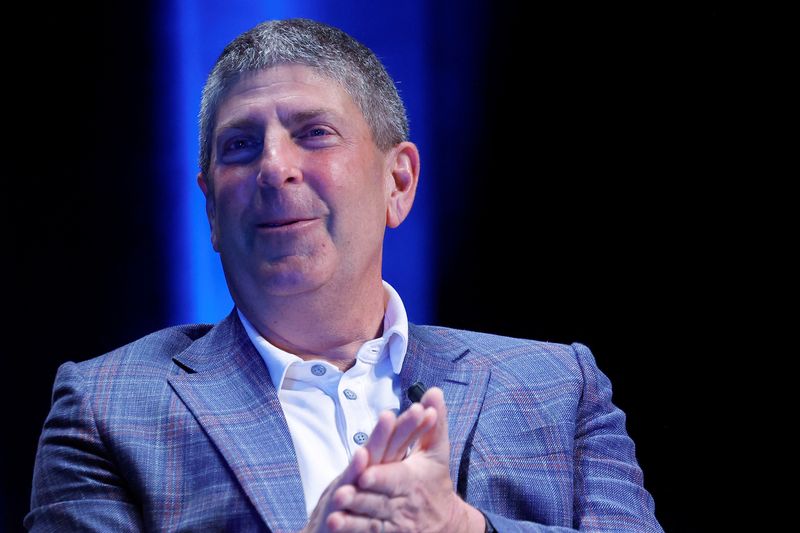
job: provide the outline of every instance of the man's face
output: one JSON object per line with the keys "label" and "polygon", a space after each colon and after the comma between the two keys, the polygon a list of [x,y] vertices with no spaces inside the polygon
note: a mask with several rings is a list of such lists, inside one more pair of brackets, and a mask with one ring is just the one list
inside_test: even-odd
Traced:
{"label": "man's face", "polygon": [[394,184],[389,153],[379,151],[361,111],[339,84],[302,65],[282,65],[247,75],[236,84],[218,109],[212,143],[209,186],[200,176],[200,185],[206,195],[213,247],[220,253],[228,284],[235,301],[241,306],[245,299],[266,295],[287,296],[311,291],[330,283],[345,285],[380,270],[383,237]]}

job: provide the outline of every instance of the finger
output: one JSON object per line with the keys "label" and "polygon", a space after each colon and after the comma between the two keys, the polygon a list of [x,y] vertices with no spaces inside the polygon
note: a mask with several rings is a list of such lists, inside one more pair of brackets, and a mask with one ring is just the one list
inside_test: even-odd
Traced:
{"label": "finger", "polygon": [[425,408],[425,413],[423,422],[416,432],[410,439],[409,446],[413,446],[412,452],[420,447],[419,440],[422,436],[435,428],[438,418],[438,412],[432,407]]}
{"label": "finger", "polygon": [[425,409],[420,405],[415,403],[398,417],[394,430],[387,444],[381,463],[397,461],[401,460],[405,455],[408,447],[415,435],[417,434],[425,419]]}
{"label": "finger", "polygon": [[337,506],[335,510],[341,510],[346,511],[352,514],[384,520],[390,519],[393,513],[392,500],[384,494],[367,491],[360,491],[351,485],[348,485],[338,490],[334,497],[337,501]]}
{"label": "finger", "polygon": [[393,430],[386,444],[385,450],[380,462],[382,463],[400,460],[395,457],[400,446],[406,441],[408,437],[416,428],[420,424],[422,419],[421,415],[424,409],[421,405],[413,404],[410,408],[400,414],[395,422]]}
{"label": "finger", "polygon": [[448,432],[447,411],[442,390],[437,387],[430,387],[423,396],[420,403],[427,408],[433,408],[437,413],[437,418],[435,427],[420,438],[419,447],[424,450],[430,450],[442,454],[449,459],[449,441]]}
{"label": "finger", "polygon": [[356,450],[350,463],[342,473],[328,485],[321,496],[310,516],[308,525],[306,530],[311,531],[320,531],[320,528],[332,511],[336,509],[337,503],[333,497],[342,486],[349,486],[355,492],[353,485],[356,480],[368,465],[368,455],[366,451],[360,448]]}
{"label": "finger", "polygon": [[330,512],[340,510],[346,510],[356,496],[357,490],[353,485],[348,484],[338,487],[331,495],[328,510]]}
{"label": "finger", "polygon": [[379,416],[377,423],[364,447],[367,451],[369,456],[369,464],[379,464],[382,460],[388,443],[395,426],[396,417],[392,411],[384,411]]}
{"label": "finger", "polygon": [[421,436],[430,431],[436,426],[436,419],[438,416],[435,409],[431,407],[427,407],[424,412],[422,422],[408,437],[405,443],[405,445],[397,450],[398,457],[395,459],[398,461],[404,458],[409,447],[413,446],[412,451],[418,449],[418,440]]}
{"label": "finger", "polygon": [[389,497],[397,497],[404,495],[405,488],[408,484],[407,479],[409,475],[408,471],[408,467],[405,462],[394,462],[368,467],[357,480],[357,487],[363,491],[367,491],[385,495]]}
{"label": "finger", "polygon": [[340,511],[338,511],[329,515],[326,521],[327,528],[334,533],[344,532],[353,533],[389,533],[397,530],[389,523],[378,519],[350,514]]}
{"label": "finger", "polygon": [[338,484],[339,486],[343,485],[354,484],[356,480],[363,472],[369,463],[369,455],[367,451],[362,448],[358,448],[354,453],[350,463],[340,477]]}

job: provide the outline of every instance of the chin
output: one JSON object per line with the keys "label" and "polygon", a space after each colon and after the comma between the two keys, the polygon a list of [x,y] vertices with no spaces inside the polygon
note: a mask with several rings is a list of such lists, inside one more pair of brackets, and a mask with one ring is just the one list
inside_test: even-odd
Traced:
{"label": "chin", "polygon": [[290,261],[286,264],[265,266],[259,273],[257,284],[265,294],[276,296],[289,296],[301,294],[317,290],[328,282],[332,277],[333,270],[328,268],[318,262],[310,264],[292,264],[308,262],[307,261]]}
{"label": "chin", "polygon": [[260,285],[264,294],[272,296],[292,296],[307,293],[315,290],[322,286],[322,283],[315,282],[306,278],[296,278],[285,276],[273,277],[261,281]]}

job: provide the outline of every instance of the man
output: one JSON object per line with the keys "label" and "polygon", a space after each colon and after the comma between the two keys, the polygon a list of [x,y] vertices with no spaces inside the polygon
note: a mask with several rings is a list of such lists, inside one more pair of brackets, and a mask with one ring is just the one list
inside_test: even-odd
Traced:
{"label": "man", "polygon": [[238,37],[223,51],[207,81],[202,97],[199,185],[205,195],[212,244],[219,253],[236,309],[217,326],[191,325],[168,328],[98,358],[60,368],[37,456],[31,510],[24,523],[30,530],[167,531],[488,531],[660,531],[620,410],[611,404],[611,388],[588,349],[409,324],[399,295],[380,278],[384,229],[400,225],[412,207],[420,166],[418,150],[409,140],[405,111],[390,77],[373,53],[337,29],[304,19],[264,23]]}

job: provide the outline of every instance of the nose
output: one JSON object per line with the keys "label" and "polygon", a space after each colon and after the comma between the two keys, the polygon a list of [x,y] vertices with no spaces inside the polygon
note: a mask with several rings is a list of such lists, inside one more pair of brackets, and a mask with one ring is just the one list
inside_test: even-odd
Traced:
{"label": "nose", "polygon": [[300,154],[298,148],[292,140],[283,136],[275,136],[265,140],[265,146],[262,154],[257,181],[260,187],[280,188],[287,184],[298,183],[303,180],[302,172],[300,168]]}

